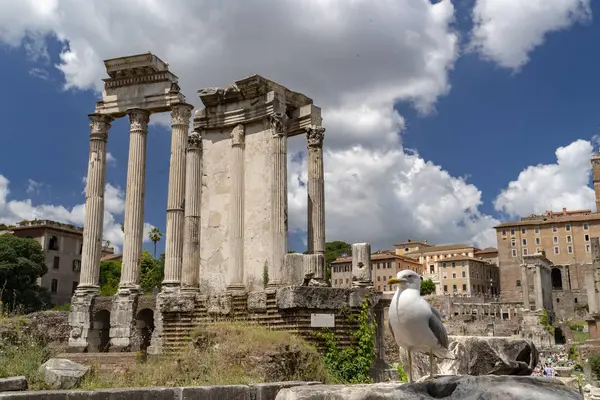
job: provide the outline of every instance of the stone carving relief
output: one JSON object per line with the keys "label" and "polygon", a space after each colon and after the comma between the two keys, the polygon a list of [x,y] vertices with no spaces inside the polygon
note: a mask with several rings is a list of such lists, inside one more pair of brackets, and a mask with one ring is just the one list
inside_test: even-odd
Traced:
{"label": "stone carving relief", "polygon": [[129,111],[130,127],[131,131],[137,130],[141,130],[147,133],[147,128],[149,121],[150,114],[147,111],[139,109],[134,109]]}
{"label": "stone carving relief", "polygon": [[272,115],[269,115],[267,119],[269,126],[272,131],[273,136],[277,136],[280,137],[285,135],[287,130],[287,123],[288,117],[283,113],[276,113]]}
{"label": "stone carving relief", "polygon": [[232,131],[232,145],[243,145],[245,141],[245,128],[243,124],[237,124]]}
{"label": "stone carving relief", "polygon": [[195,149],[202,149],[202,138],[201,134],[196,131],[193,132],[193,133],[188,136],[188,149],[192,150]]}
{"label": "stone carving relief", "polygon": [[316,127],[311,127],[306,129],[308,147],[322,147],[324,136],[325,128],[318,126],[314,126]]}
{"label": "stone carving relief", "polygon": [[171,125],[189,125],[189,123],[192,111],[192,106],[185,104],[178,104],[173,107],[171,111]]}

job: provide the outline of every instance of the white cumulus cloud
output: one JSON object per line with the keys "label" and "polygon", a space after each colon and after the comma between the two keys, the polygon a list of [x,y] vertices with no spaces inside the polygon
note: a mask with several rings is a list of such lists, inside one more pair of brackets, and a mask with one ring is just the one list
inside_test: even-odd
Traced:
{"label": "white cumulus cloud", "polygon": [[471,46],[480,52],[484,57],[493,61],[505,68],[518,69],[528,62],[530,53],[537,47],[543,44],[550,33],[566,29],[577,23],[591,19],[590,0],[476,0],[473,12],[473,18],[474,26],[471,39]]}
{"label": "white cumulus cloud", "polygon": [[[403,148],[400,135],[406,124],[394,107],[398,101],[408,102],[421,113],[426,114],[435,109],[437,99],[447,94],[451,88],[448,75],[458,56],[458,36],[453,27],[454,9],[451,1],[403,0],[373,2],[368,0],[244,1],[233,2],[172,0],[168,2],[141,0],[126,2],[111,0],[83,2],[76,0],[24,0],[16,1],[0,0],[0,41],[12,46],[22,46],[27,43],[40,55],[39,38],[52,35],[65,44],[59,55],[58,68],[64,76],[64,89],[101,89],[105,75],[102,59],[151,51],[169,63],[189,101],[200,107],[196,92],[199,88],[228,85],[241,78],[257,73],[307,95],[323,108],[324,125],[326,129],[327,231],[329,240],[372,241],[375,248],[388,247],[394,242],[412,238],[441,242],[474,241],[481,246],[494,245],[493,226],[497,221],[479,211],[481,193],[476,187]],[[473,41],[483,53],[510,66],[518,66],[531,49],[540,43],[546,33],[566,23],[539,23],[539,14],[533,6],[525,7],[528,26],[516,40],[504,26],[515,18],[505,10],[498,11],[498,1],[478,0],[475,11],[476,27]],[[290,228],[304,229],[306,220],[305,163],[290,162]],[[562,1],[581,6],[559,7],[556,12],[571,23],[587,14],[584,1]],[[306,143],[291,139],[290,151],[304,151]],[[508,10],[519,10],[520,1],[503,0]],[[506,37],[513,50],[508,50],[498,37]],[[517,27],[527,24],[518,19]]]}
{"label": "white cumulus cloud", "polygon": [[523,216],[534,213],[538,214],[550,210],[560,210],[564,207],[571,209],[591,209],[595,212],[594,197],[594,191],[589,185],[591,173],[591,165],[590,161],[593,151],[592,142],[584,140],[577,140],[566,146],[556,149],[556,163],[530,166],[521,172],[516,180],[509,183],[507,187],[499,194],[494,203],[496,210],[504,212],[509,216],[516,217]]}
{"label": "white cumulus cloud", "polygon": [[115,166],[117,161],[115,157],[109,152],[107,152],[106,155],[106,161],[107,165],[111,166]]}
{"label": "white cumulus cloud", "polygon": [[[24,220],[45,219],[82,226],[84,222],[85,204],[79,204],[69,208],[61,205],[43,204],[34,205],[31,199],[10,199],[9,180],[4,176],[0,174],[0,223],[13,224]],[[123,242],[123,233],[121,229],[121,222],[124,209],[124,195],[123,190],[110,184],[105,185],[105,207],[103,233],[103,239],[110,241],[112,247],[118,252]],[[154,227],[150,223],[144,223],[144,242],[148,242],[148,232]]]}

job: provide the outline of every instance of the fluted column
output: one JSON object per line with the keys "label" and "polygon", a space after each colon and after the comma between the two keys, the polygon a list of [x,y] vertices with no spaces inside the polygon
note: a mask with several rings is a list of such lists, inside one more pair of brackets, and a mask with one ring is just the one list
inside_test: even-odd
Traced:
{"label": "fluted column", "polygon": [[324,192],[323,146],[323,142],[325,129],[319,126],[307,128],[308,156],[308,185],[307,189],[308,199],[308,252],[311,254],[325,254],[325,215]]}
{"label": "fluted column", "polygon": [[147,129],[149,120],[149,112],[139,109],[129,110],[130,128],[130,138],[125,206],[124,231],[123,257],[120,287],[138,290],[139,286],[139,278],[143,239],[144,210],[145,192],[146,152]]}
{"label": "fluted column", "polygon": [[90,136],[90,148],[88,170],[86,185],[86,196],[82,254],[82,258],[79,288],[99,289],[99,268],[101,255],[104,213],[104,199],[106,164],[106,149],[108,134],[112,119],[109,115],[89,114],[91,131]]}
{"label": "fluted column", "polygon": [[242,291],[245,289],[244,280],[244,176],[245,172],[244,165],[244,150],[245,136],[244,125],[239,124],[232,130],[231,171],[231,189],[230,214],[229,220],[230,226],[230,258],[231,262],[229,267],[228,274],[227,289],[231,291]]}
{"label": "fluted column", "polygon": [[186,164],[185,207],[185,224],[183,257],[182,290],[195,290],[199,287],[200,247],[201,194],[202,192],[202,138],[199,133],[195,132],[188,137]]}
{"label": "fluted column", "polygon": [[274,115],[269,116],[269,120],[272,137],[271,144],[272,149],[271,190],[271,220],[272,242],[272,256],[269,274],[269,285],[274,286],[283,284],[282,280],[284,260],[285,255],[287,252],[288,239],[287,232],[287,116],[281,112]]}
{"label": "fluted column", "polygon": [[171,118],[172,133],[170,166],[167,208],[165,259],[165,267],[163,285],[167,287],[180,286],[182,270],[184,234],[184,211],[186,168],[186,149],[188,137],[189,123],[193,106],[186,104],[179,104],[172,107]]}

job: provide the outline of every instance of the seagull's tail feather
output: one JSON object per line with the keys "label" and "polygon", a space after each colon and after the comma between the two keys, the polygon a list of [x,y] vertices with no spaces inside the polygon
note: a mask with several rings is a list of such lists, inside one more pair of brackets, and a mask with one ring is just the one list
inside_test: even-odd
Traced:
{"label": "seagull's tail feather", "polygon": [[456,359],[454,355],[447,349],[441,346],[434,349],[433,348],[433,353],[436,358],[441,359],[449,359],[453,360]]}

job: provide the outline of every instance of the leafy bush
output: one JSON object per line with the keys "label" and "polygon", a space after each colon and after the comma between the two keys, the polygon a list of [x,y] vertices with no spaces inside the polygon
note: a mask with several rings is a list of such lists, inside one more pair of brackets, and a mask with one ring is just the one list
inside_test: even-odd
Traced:
{"label": "leafy bush", "polygon": [[358,316],[358,328],[352,334],[352,341],[351,345],[341,350],[339,349],[336,335],[332,332],[328,330],[316,334],[318,338],[324,341],[325,349],[324,360],[329,370],[340,382],[353,384],[364,383],[372,383],[371,371],[376,355],[375,342],[376,328],[376,324],[369,312],[370,304],[369,298],[367,296],[362,303],[361,310]]}
{"label": "leafy bush", "polygon": [[542,326],[549,334],[554,335],[555,331],[554,327],[551,325],[547,311],[544,308],[539,318],[539,322]]}
{"label": "leafy bush", "polygon": [[420,289],[421,295],[427,295],[435,293],[436,289],[435,283],[430,279],[426,279],[421,281]]}
{"label": "leafy bush", "polygon": [[593,355],[589,357],[588,361],[590,365],[592,374],[594,374],[596,377],[597,380],[600,376],[600,356],[598,355]]}
{"label": "leafy bush", "polygon": [[403,382],[408,382],[408,377],[401,363],[398,363],[397,368],[399,380]]}

